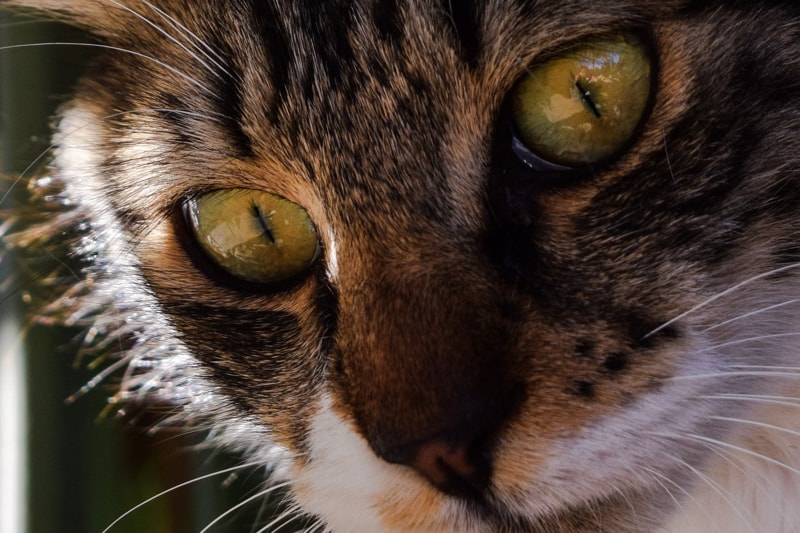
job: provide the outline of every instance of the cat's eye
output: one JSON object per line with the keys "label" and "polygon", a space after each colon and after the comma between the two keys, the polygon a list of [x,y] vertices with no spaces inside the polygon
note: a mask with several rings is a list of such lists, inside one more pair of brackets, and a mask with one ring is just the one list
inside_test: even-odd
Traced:
{"label": "cat's eye", "polygon": [[279,196],[261,191],[246,189],[223,189],[201,195],[188,201],[185,205],[186,218],[196,241],[208,257],[226,272],[238,279],[257,284],[270,284],[284,282],[304,273],[315,260],[319,248],[317,232],[305,209],[299,205]]}
{"label": "cat's eye", "polygon": [[515,139],[521,149],[527,150],[547,162],[571,168],[605,161],[618,154],[631,140],[646,111],[651,93],[652,63],[650,49],[643,40],[635,35],[623,34],[590,41],[562,55],[530,68],[518,83],[511,94],[510,107]]}

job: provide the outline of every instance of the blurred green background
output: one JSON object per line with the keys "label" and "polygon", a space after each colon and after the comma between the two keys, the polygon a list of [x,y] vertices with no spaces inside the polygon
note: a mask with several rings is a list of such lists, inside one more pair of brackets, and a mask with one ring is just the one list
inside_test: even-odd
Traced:
{"label": "blurred green background", "polygon": [[[0,492],[0,512],[13,504],[19,531],[1,531],[7,533],[99,532],[128,509],[163,490],[204,474],[234,465],[238,459],[195,449],[202,437],[161,433],[148,437],[145,426],[134,427],[114,419],[101,417],[110,390],[101,386],[69,405],[64,402],[92,377],[92,371],[75,366],[75,332],[67,329],[19,326],[26,332],[7,335],[0,340],[0,371],[11,380],[17,367],[25,381],[19,425],[15,428],[9,416],[1,426],[4,457],[15,457],[8,454],[12,442],[25,443],[20,457],[3,465],[4,493]],[[0,172],[14,177],[48,148],[48,137],[56,107],[65,99],[92,50],[64,45],[15,47],[24,43],[82,42],[86,38],[71,28],[17,16],[0,9]],[[215,517],[260,488],[261,474],[247,471],[233,478],[222,476],[194,484],[160,498],[132,514],[110,530],[115,533],[134,532],[198,532]],[[22,288],[8,283],[13,262],[7,256],[0,264],[0,279],[7,287],[0,286],[0,320],[26,324]],[[255,502],[208,531],[256,531],[251,522],[268,512]],[[19,197],[14,189],[0,206],[0,216]],[[22,337],[24,341],[23,352],[14,350]],[[14,469],[22,474],[18,479],[12,476]],[[7,515],[0,525],[12,523]]]}

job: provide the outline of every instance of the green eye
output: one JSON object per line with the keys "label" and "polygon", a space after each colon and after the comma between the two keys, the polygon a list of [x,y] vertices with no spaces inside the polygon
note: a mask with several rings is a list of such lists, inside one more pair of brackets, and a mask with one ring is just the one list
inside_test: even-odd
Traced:
{"label": "green eye", "polygon": [[318,243],[317,233],[306,211],[300,206],[281,197],[261,191],[242,189],[224,189],[205,194],[187,202],[186,207],[187,219],[195,238],[206,255],[228,273],[245,281],[256,283],[275,283],[288,280],[304,272],[313,262],[317,255]]}
{"label": "green eye", "polygon": [[647,108],[651,90],[651,55],[649,49],[642,40],[632,35],[618,35],[590,42],[564,55],[534,67],[521,79],[511,95],[511,113],[516,135],[528,150],[549,162],[572,167],[603,161],[617,154],[631,139]]}

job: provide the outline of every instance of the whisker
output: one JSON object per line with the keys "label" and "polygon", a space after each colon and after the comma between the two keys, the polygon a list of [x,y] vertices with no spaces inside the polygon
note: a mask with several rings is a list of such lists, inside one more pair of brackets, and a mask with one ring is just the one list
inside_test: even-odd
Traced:
{"label": "whisker", "polygon": [[212,97],[217,97],[216,93],[207,87],[195,78],[176,68],[160,60],[148,55],[128,49],[114,46],[97,43],[65,42],[47,42],[45,43],[31,43],[11,45],[0,47],[0,52],[10,50],[26,48],[53,46],[71,46],[103,49],[115,51],[132,55],[152,62],[170,72],[182,78]]}
{"label": "whisker", "polygon": [[753,474],[752,469],[746,469],[738,463],[735,457],[731,457],[731,454],[721,450],[719,446],[710,444],[706,444],[705,446],[719,457],[738,471],[750,481],[773,505],[775,509],[781,509],[782,507],[781,503],[775,499],[771,492],[766,488],[764,484],[757,479]]}
{"label": "whisker", "polygon": [[[202,113],[180,109],[164,108],[144,108],[119,112],[99,117],[99,121],[105,121],[132,114],[144,114],[153,112],[162,113],[173,113],[207,120],[219,123],[222,123],[227,117],[221,113]],[[13,190],[18,186],[20,182],[28,176],[32,169],[39,165],[47,154],[58,146],[54,143],[45,148],[41,153],[28,164],[26,168],[19,172],[14,180],[0,197],[0,204],[4,203]],[[64,138],[68,138],[73,135],[92,124],[92,121],[88,121],[84,124],[64,133]],[[6,231],[0,231],[0,235],[6,233]]]}
{"label": "whisker", "polygon": [[659,484],[675,503],[678,508],[682,510],[686,509],[680,501],[673,493],[661,480],[668,483],[676,488],[684,494],[688,499],[697,504],[699,508],[704,510],[710,518],[710,514],[706,511],[704,507],[700,505],[696,498],[688,491],[669,477],[655,470],[648,467],[643,467],[643,470],[649,473],[654,480]]}
{"label": "whisker", "polygon": [[161,497],[171,492],[200,481],[243,469],[252,467],[263,466],[263,462],[250,462],[221,470],[208,474],[196,477],[192,479],[174,486],[159,493],[147,499],[133,507],[121,515],[105,528],[101,533],[106,533],[123,519],[140,508]]}
{"label": "whisker", "polygon": [[[311,533],[320,532],[324,533],[330,531],[323,520],[318,518],[311,524],[303,529],[301,533]],[[266,533],[265,530],[260,530],[262,531],[256,533]]]}
{"label": "whisker", "polygon": [[800,299],[793,299],[787,301],[772,305],[756,310],[748,312],[738,316],[713,325],[700,331],[704,333],[729,324],[766,312],[776,309],[799,302]]}
{"label": "whisker", "polygon": [[226,511],[222,513],[206,525],[199,533],[207,533],[212,527],[237,510],[247,505],[251,502],[260,498],[262,498],[271,493],[290,484],[286,482],[272,486],[262,491],[256,493],[233,506]]}
{"label": "whisker", "polygon": [[674,435],[658,433],[651,433],[654,435],[672,439],[696,441],[707,443],[717,446],[727,448],[764,461],[786,470],[794,474],[800,475],[800,469],[791,466],[768,456],[752,450],[716,439],[695,434],[687,433],[679,435]]}
{"label": "whisker", "polygon": [[720,343],[713,346],[701,349],[700,351],[703,352],[715,350],[719,348],[752,342],[760,341],[770,339],[793,337],[800,337],[800,332],[789,332],[787,333],[783,333],[769,334],[750,337]]}
{"label": "whisker", "polygon": [[275,529],[276,530],[285,525],[294,517],[297,512],[297,508],[293,506],[283,511],[269,523],[256,531],[256,533],[266,533]]}
{"label": "whisker", "polygon": [[670,454],[665,454],[669,457],[678,464],[679,464],[695,475],[707,485],[724,500],[733,511],[742,521],[752,533],[757,533],[757,531],[746,517],[742,513],[739,508],[730,498],[730,493],[722,488],[714,480],[687,462]]}
{"label": "whisker", "polygon": [[737,423],[754,426],[777,431],[796,436],[800,436],[800,431],[795,430],[762,422],[751,420],[738,418],[719,416],[712,416],[709,418],[727,422]]}
{"label": "whisker", "polygon": [[746,369],[748,370],[752,369],[759,370],[770,369],[774,369],[784,371],[795,371],[800,372],[800,367],[779,366],[775,365],[749,365],[737,364],[735,365],[731,365],[730,368],[742,369]]}
{"label": "whisker", "polygon": [[646,339],[682,319],[694,313],[712,303],[735,292],[740,289],[754,282],[791,269],[800,268],[800,262],[780,267],[754,276],[738,283],[708,298],[702,302],[662,324],[642,337]]}
{"label": "whisker", "polygon": [[224,65],[225,59],[203,39],[199,37],[184,25],[164,11],[146,0],[142,0],[143,3],[165,20],[175,29],[184,36],[188,35],[196,50],[212,63],[216,67],[225,74],[232,77],[231,73]]}
{"label": "whisker", "polygon": [[726,400],[766,404],[787,406],[792,407],[800,407],[800,398],[785,396],[757,395],[738,394],[721,394],[717,395],[710,395],[700,396],[701,399],[718,400]]}
{"label": "whisker", "polygon": [[768,377],[775,378],[796,379],[800,378],[800,371],[794,371],[790,372],[782,371],[754,370],[752,371],[724,371],[701,374],[694,374],[673,376],[665,379],[665,381],[680,381],[702,379],[728,378],[731,377]]}
{"label": "whisker", "polygon": [[118,370],[132,361],[135,357],[131,354],[128,354],[106,367],[101,371],[96,374],[76,392],[70,396],[64,401],[68,404],[71,404],[95,388],[101,383]]}
{"label": "whisker", "polygon": [[107,0],[111,3],[132,14],[156,30],[178,46],[188,54],[192,58],[205,67],[213,76],[221,77],[219,72],[194,52],[168,32],[166,30],[135,10],[130,8],[115,0]]}

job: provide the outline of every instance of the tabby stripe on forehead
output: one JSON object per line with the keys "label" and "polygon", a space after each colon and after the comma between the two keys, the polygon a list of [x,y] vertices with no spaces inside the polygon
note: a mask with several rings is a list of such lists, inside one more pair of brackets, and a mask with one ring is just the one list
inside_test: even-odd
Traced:
{"label": "tabby stripe on forehead", "polygon": [[350,43],[350,34],[354,28],[353,17],[354,13],[352,3],[348,1],[330,0],[323,2],[316,0],[305,1],[300,10],[302,20],[301,25],[314,43],[316,54],[327,77],[326,86],[340,89],[347,93],[348,89],[342,85],[347,81],[346,71],[351,74],[356,72],[348,69],[355,62],[355,53]]}
{"label": "tabby stripe on forehead", "polygon": [[292,63],[290,40],[281,16],[271,1],[257,0],[250,0],[250,6],[257,34],[262,39],[267,59],[272,92],[268,110],[268,116],[273,122],[277,122],[278,112],[287,95]]}
{"label": "tabby stripe on forehead", "polygon": [[242,77],[236,73],[233,65],[227,63],[226,68],[230,75],[226,74],[220,78],[217,102],[218,107],[231,140],[241,157],[249,157],[253,155],[252,139],[242,127],[244,114],[242,97],[241,82]]}
{"label": "tabby stripe on forehead", "polygon": [[403,32],[397,2],[396,0],[376,0],[373,7],[373,19],[380,38],[385,41],[398,41],[403,37]]}
{"label": "tabby stripe on forehead", "polygon": [[456,48],[460,58],[472,68],[476,67],[479,61],[482,47],[482,37],[479,18],[480,14],[474,0],[444,0],[444,8],[449,17],[451,26],[456,40]]}

